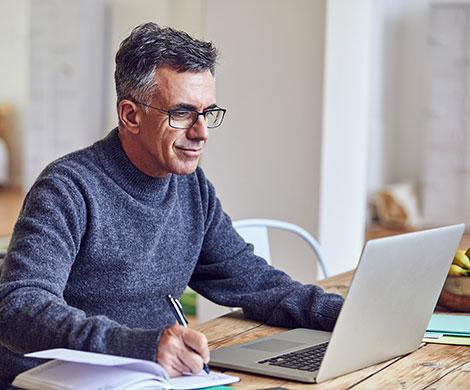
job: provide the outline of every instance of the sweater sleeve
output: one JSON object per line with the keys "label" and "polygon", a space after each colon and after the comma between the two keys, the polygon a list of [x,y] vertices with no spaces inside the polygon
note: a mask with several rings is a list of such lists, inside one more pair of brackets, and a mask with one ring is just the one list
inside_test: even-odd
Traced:
{"label": "sweater sleeve", "polygon": [[80,244],[86,230],[86,202],[75,186],[63,178],[40,177],[27,196],[15,228],[9,250],[2,267],[0,278],[0,343],[14,352],[21,354],[33,351],[58,347],[113,354],[145,359],[154,361],[161,330],[133,329],[122,325],[102,315],[90,316],[77,308],[69,306],[64,299],[64,291],[72,265],[80,248]]}
{"label": "sweater sleeve", "polygon": [[245,242],[234,229],[228,215],[223,212],[222,207],[211,184],[208,181],[208,203],[204,242],[199,261],[193,274],[190,285],[193,289],[214,302],[223,306],[241,307],[248,318],[264,322],[271,325],[289,327],[303,327],[327,330],[332,330],[344,300],[341,296],[324,292],[320,287],[313,285],[304,285],[291,279],[287,274],[268,265],[266,261],[253,253],[253,246]]}

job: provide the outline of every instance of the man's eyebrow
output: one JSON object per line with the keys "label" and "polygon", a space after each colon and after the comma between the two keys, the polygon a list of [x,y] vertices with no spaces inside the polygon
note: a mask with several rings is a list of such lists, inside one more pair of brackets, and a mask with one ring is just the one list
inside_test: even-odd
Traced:
{"label": "man's eyebrow", "polygon": [[175,110],[179,109],[188,110],[196,110],[196,107],[193,105],[185,103],[181,103],[174,105],[171,109]]}
{"label": "man's eyebrow", "polygon": [[[197,107],[193,105],[185,103],[180,103],[178,104],[177,104],[170,109],[175,110],[176,110],[180,109],[185,110],[197,111]],[[212,109],[214,108],[218,108],[217,104],[214,103],[204,108],[204,110]]]}

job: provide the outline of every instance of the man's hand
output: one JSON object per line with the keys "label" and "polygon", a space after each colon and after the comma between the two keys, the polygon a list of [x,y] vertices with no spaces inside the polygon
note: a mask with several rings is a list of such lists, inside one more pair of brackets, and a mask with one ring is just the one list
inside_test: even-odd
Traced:
{"label": "man's hand", "polygon": [[172,377],[181,375],[184,373],[199,373],[203,368],[203,363],[209,363],[209,352],[207,338],[200,332],[182,326],[178,324],[175,324],[166,328],[161,335],[157,351],[157,361],[168,373]]}

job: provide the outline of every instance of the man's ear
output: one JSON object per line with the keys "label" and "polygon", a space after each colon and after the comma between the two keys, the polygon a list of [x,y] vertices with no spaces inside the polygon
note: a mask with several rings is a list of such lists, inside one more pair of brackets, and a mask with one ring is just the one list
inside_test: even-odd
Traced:
{"label": "man's ear", "polygon": [[137,104],[129,100],[124,99],[119,102],[118,107],[118,114],[120,120],[123,124],[130,132],[134,134],[138,134],[140,130],[141,120],[141,112],[143,111],[138,110]]}

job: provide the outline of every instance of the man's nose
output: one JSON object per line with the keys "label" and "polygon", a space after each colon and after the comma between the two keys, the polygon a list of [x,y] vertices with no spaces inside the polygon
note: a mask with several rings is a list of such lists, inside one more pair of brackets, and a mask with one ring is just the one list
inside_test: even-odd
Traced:
{"label": "man's nose", "polygon": [[204,116],[200,115],[195,123],[192,127],[188,129],[186,134],[188,139],[196,139],[200,140],[205,141],[207,140],[209,136],[207,127],[207,123]]}

